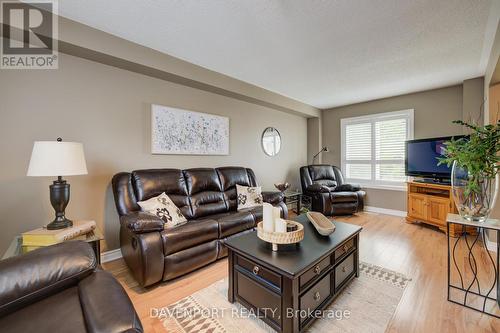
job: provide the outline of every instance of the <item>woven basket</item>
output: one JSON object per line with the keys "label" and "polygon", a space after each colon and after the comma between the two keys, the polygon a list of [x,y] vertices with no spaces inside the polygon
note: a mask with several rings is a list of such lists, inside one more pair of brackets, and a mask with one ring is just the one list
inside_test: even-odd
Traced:
{"label": "woven basket", "polygon": [[261,239],[267,242],[274,244],[290,244],[297,243],[303,240],[304,236],[304,229],[303,225],[299,223],[294,221],[286,220],[287,223],[296,225],[299,228],[295,231],[282,233],[278,232],[268,232],[263,229],[263,222],[259,222],[257,225],[257,236]]}

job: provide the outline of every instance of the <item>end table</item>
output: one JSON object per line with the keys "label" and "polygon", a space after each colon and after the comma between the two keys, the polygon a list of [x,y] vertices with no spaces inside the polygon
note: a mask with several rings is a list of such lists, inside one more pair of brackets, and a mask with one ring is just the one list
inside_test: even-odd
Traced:
{"label": "end table", "polygon": [[[447,297],[448,301],[458,304],[463,306],[495,317],[500,319],[500,278],[499,269],[500,247],[500,220],[494,219],[488,219],[483,222],[468,221],[457,214],[448,213],[447,218],[447,242],[448,247],[447,262],[448,284]],[[492,255],[491,251],[486,244],[487,233],[496,233],[496,254]],[[488,272],[490,279],[487,281],[493,281],[484,285],[484,279],[480,279],[478,275],[480,268],[482,272]],[[459,235],[451,245],[450,225],[455,225],[455,229]],[[463,240],[462,247],[465,245],[466,252],[459,255],[456,252],[461,240]],[[477,235],[467,235],[467,229],[472,227],[478,229]],[[476,258],[479,252],[481,252],[481,256]],[[490,267],[482,268],[483,264]],[[463,264],[460,259],[464,260]],[[454,281],[451,280],[453,275]],[[459,261],[457,264],[457,257]]]}
{"label": "end table", "polygon": [[301,205],[301,199],[302,195],[300,192],[296,191],[285,191],[284,193],[283,191],[284,197],[284,202],[287,206],[296,204],[296,214],[300,215]]}
{"label": "end table", "polygon": [[[104,239],[104,237],[100,230],[97,228],[92,231],[86,234],[86,238],[84,241],[88,243],[92,248],[95,254],[98,265],[102,264],[101,263],[100,248],[100,241]],[[18,234],[12,241],[9,247],[1,259],[5,259],[23,254],[22,247],[22,236]]]}

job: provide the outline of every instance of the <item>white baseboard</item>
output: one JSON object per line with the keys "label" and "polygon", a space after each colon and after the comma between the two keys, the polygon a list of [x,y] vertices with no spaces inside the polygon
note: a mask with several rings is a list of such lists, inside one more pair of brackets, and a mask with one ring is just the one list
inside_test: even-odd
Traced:
{"label": "white baseboard", "polygon": [[407,212],[405,211],[396,210],[383,208],[370,206],[365,206],[364,209],[365,211],[370,212],[383,214],[396,216],[401,217],[405,217],[407,216]]}
{"label": "white baseboard", "polygon": [[108,262],[122,258],[122,256],[121,249],[119,248],[114,250],[108,251],[101,253],[101,263],[105,263]]}

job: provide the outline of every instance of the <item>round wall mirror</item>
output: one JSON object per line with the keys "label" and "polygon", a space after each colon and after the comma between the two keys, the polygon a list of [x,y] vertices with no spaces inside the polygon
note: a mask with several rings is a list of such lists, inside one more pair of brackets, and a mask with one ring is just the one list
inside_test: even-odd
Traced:
{"label": "round wall mirror", "polygon": [[267,127],[263,132],[261,140],[262,148],[266,155],[270,156],[274,156],[278,154],[280,150],[281,146],[281,138],[280,134],[277,129],[276,129],[272,127]]}

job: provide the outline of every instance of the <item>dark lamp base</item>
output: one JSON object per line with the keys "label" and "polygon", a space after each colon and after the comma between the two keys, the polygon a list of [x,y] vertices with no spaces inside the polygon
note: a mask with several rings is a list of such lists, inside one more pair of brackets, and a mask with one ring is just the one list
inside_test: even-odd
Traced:
{"label": "dark lamp base", "polygon": [[61,220],[56,219],[52,222],[47,225],[46,228],[46,229],[51,230],[55,230],[62,229],[73,226],[73,222],[71,220],[64,218],[65,219]]}
{"label": "dark lamp base", "polygon": [[69,202],[70,196],[70,186],[62,177],[58,177],[49,188],[50,188],[50,201],[55,211],[55,219],[49,224],[45,227],[49,230],[55,230],[70,227],[73,225],[72,221],[65,217],[65,209]]}

